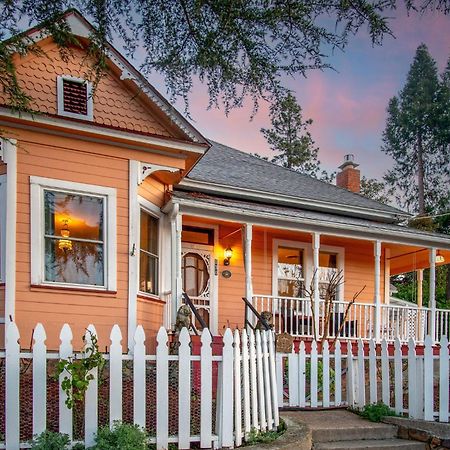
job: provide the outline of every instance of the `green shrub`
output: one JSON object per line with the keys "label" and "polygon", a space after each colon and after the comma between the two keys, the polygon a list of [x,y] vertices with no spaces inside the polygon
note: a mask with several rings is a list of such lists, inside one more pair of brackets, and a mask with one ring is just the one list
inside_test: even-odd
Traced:
{"label": "green shrub", "polygon": [[287,427],[285,422],[280,418],[280,423],[276,430],[273,430],[264,432],[260,432],[256,429],[252,428],[245,442],[244,446],[249,446],[262,443],[262,444],[266,443],[270,443],[274,441],[282,435],[286,431]]}
{"label": "green shrub", "polygon": [[380,403],[365,405],[363,409],[358,412],[363,417],[373,422],[380,422],[383,417],[390,416],[395,416],[397,415],[393,410],[383,403],[379,402]]}
{"label": "green shrub", "polygon": [[[321,391],[323,390],[323,363],[320,359],[317,362],[317,378],[318,390]],[[311,361],[308,359],[305,364],[305,372],[306,382],[310,385],[311,379]],[[329,371],[329,387],[330,391],[334,389],[335,379],[335,372],[330,366]]]}
{"label": "green shrub", "polygon": [[144,430],[136,425],[126,424],[118,422],[115,422],[111,430],[108,425],[100,428],[95,438],[95,444],[92,448],[92,450],[146,450],[147,446],[147,436]]}
{"label": "green shrub", "polygon": [[46,431],[36,436],[35,436],[31,444],[31,449],[38,450],[65,450],[69,449],[70,440],[68,435],[55,432]]}

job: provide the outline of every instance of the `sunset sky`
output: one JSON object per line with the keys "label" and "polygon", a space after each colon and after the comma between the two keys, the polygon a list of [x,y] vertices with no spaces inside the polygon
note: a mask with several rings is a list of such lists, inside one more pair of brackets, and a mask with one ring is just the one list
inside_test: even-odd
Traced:
{"label": "sunset sky", "polygon": [[[437,13],[428,13],[423,16],[416,14],[409,16],[404,12],[397,12],[390,24],[396,38],[386,37],[382,46],[372,47],[370,40],[363,31],[352,39],[345,52],[330,55],[329,61],[337,71],[310,72],[307,78],[287,79],[285,84],[293,90],[304,110],[304,118],[313,118],[312,135],[320,149],[319,158],[326,169],[333,170],[341,163],[345,154],[354,152],[356,161],[361,164],[361,172],[370,177],[381,177],[392,162],[380,149],[382,132],[384,128],[388,100],[402,88],[416,49],[421,42],[425,43],[438,63],[439,71],[443,70],[450,53],[450,17]],[[268,114],[269,105],[262,104],[256,117],[250,122],[251,106],[230,112],[228,119],[222,110],[206,110],[208,101],[205,89],[197,84],[191,96],[191,113],[196,127],[207,137],[242,150],[269,155],[270,151],[259,129],[270,125]],[[158,76],[150,80],[164,95],[165,89]],[[176,105],[182,110],[183,104]]]}

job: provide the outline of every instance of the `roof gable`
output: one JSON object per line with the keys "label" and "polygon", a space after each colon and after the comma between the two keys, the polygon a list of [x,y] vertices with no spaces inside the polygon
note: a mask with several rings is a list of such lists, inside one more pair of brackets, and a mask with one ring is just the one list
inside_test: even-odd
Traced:
{"label": "roof gable", "polygon": [[[249,154],[216,142],[210,141],[212,145],[210,149],[189,173],[186,180],[179,185],[189,187],[189,182],[197,181],[214,185],[228,186],[244,197],[250,192],[258,193],[266,193],[279,200],[281,205],[283,198],[293,199],[291,203],[297,202],[302,208],[334,210],[335,213],[345,215],[369,216],[373,217],[378,215],[380,220],[395,222],[398,216],[407,216],[401,210],[378,202],[334,185],[323,182],[312,177],[277,165]],[[209,190],[205,187],[205,191]]]}

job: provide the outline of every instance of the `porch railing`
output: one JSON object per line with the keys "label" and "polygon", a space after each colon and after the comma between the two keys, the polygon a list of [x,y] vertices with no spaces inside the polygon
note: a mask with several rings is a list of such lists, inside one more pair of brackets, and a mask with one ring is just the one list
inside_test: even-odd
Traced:
{"label": "porch railing", "polygon": [[[339,301],[334,302],[329,309],[330,313],[325,318],[325,300],[319,300],[318,338],[360,339],[367,340],[375,338],[375,321],[376,313],[374,304]],[[288,333],[296,337],[314,338],[314,324],[311,300],[307,298],[299,298],[259,295],[255,295],[252,299],[252,305],[259,312],[268,311],[272,313],[272,323],[276,333]],[[430,323],[433,317],[432,311],[428,308],[387,305],[381,305],[380,318],[380,338],[392,341],[397,338],[402,342],[407,342],[411,338],[418,342],[423,342],[425,336],[431,332]],[[434,313],[435,327],[434,341],[439,341],[442,336],[450,336],[450,310],[438,310]]]}

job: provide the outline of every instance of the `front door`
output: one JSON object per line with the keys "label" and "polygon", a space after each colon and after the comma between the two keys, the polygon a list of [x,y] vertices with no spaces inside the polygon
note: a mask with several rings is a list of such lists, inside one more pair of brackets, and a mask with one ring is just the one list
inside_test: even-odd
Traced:
{"label": "front door", "polygon": [[[213,305],[214,261],[212,249],[204,248],[192,244],[183,246],[182,253],[182,273],[183,291],[188,295],[206,324],[210,328],[212,328],[213,320]],[[201,326],[193,315],[192,322],[196,328],[201,330]]]}

